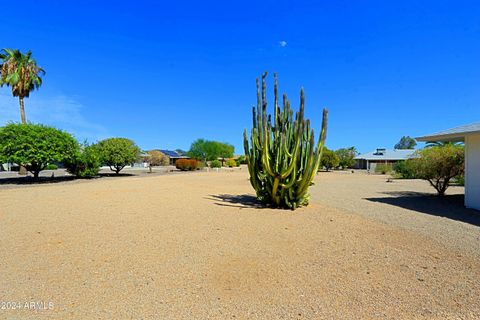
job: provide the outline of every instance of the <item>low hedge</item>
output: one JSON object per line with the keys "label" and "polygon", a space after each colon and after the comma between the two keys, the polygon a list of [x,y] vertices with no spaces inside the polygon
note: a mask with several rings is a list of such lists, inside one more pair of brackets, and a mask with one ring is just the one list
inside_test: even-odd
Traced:
{"label": "low hedge", "polygon": [[198,161],[194,159],[178,159],[175,163],[176,168],[182,171],[192,171],[197,169],[198,167]]}

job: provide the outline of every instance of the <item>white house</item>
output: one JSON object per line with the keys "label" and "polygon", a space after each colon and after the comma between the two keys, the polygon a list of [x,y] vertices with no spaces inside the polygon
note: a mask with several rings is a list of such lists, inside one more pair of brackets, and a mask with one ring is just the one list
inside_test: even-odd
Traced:
{"label": "white house", "polygon": [[472,208],[480,210],[480,122],[458,127],[433,134],[417,138],[418,141],[440,141],[465,142],[465,203],[466,207]]}

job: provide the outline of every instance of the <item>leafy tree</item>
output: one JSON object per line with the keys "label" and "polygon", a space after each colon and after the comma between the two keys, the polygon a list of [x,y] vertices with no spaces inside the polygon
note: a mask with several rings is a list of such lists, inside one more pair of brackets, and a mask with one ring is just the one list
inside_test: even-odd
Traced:
{"label": "leafy tree", "polygon": [[100,156],[96,145],[90,145],[84,141],[84,143],[79,151],[73,158],[65,162],[66,167],[68,172],[80,178],[91,178],[97,176],[99,172],[101,163],[100,162]]}
{"label": "leafy tree", "polygon": [[147,155],[144,159],[145,162],[149,163],[149,166],[164,166],[169,164],[169,160],[167,156],[166,156],[161,152],[157,150],[151,150],[150,152],[149,150]]}
{"label": "leafy tree", "polygon": [[207,159],[207,140],[203,139],[196,139],[191,145],[190,149],[187,153],[188,156],[195,159],[202,160],[205,162]]}
{"label": "leafy tree", "polygon": [[354,159],[358,154],[358,152],[355,147],[351,147],[349,148],[342,148],[335,151],[335,152],[339,159],[339,166],[340,166],[344,169],[351,167],[355,164],[355,159]]}
{"label": "leafy tree", "polygon": [[79,145],[72,135],[64,131],[59,130],[55,128],[37,124],[17,124],[11,123],[0,129],[0,157],[9,162],[16,163],[23,166],[37,178],[40,172],[46,168],[49,163],[58,162],[68,162],[75,158],[79,152]]}
{"label": "leafy tree", "polygon": [[40,87],[42,83],[42,77],[45,73],[45,71],[37,65],[36,61],[32,57],[32,52],[28,51],[25,55],[16,49],[3,49],[0,53],[0,87],[5,85],[11,87],[13,96],[19,98],[21,121],[24,125],[26,122],[24,103],[24,98],[28,98],[31,91]]}
{"label": "leafy tree", "polygon": [[412,137],[408,136],[403,136],[400,140],[394,147],[396,149],[414,149],[417,144],[415,140]]}
{"label": "leafy tree", "polygon": [[219,150],[219,156],[222,160],[222,166],[223,166],[225,162],[225,158],[229,158],[233,157],[234,153],[234,146],[230,144],[226,143],[215,142],[216,145],[217,143],[217,147]]}
{"label": "leafy tree", "polygon": [[125,166],[133,163],[139,158],[140,150],[138,146],[131,140],[124,138],[109,138],[99,142],[97,146],[100,157],[102,163],[109,166],[111,170],[118,174]]}
{"label": "leafy tree", "polygon": [[325,168],[328,171],[333,168],[334,168],[338,167],[340,162],[339,158],[336,153],[331,150],[324,148],[320,162],[320,166]]}
{"label": "leafy tree", "polygon": [[417,176],[422,179],[427,180],[437,191],[439,196],[444,196],[445,192],[449,186],[452,179],[455,177],[463,175],[464,171],[464,163],[465,159],[464,154],[464,147],[451,144],[441,147],[437,146],[423,149],[417,152],[418,157],[411,160],[413,163]]}
{"label": "leafy tree", "polygon": [[214,160],[220,158],[224,159],[233,156],[234,148],[233,146],[227,143],[223,143],[215,141],[211,141],[203,139],[196,139],[192,144],[189,151],[187,153],[188,156],[192,158],[204,161],[204,162]]}

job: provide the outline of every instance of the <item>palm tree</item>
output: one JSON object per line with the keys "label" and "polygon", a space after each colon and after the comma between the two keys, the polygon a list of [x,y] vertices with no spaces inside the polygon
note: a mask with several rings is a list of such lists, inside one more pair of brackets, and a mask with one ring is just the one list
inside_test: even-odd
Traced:
{"label": "palm tree", "polygon": [[24,98],[28,98],[31,91],[40,87],[42,83],[41,76],[45,75],[45,71],[37,65],[36,61],[32,57],[32,52],[28,51],[25,55],[17,49],[2,49],[0,52],[0,87],[7,86],[11,87],[13,96],[19,98],[21,121],[24,125],[26,122],[24,103]]}

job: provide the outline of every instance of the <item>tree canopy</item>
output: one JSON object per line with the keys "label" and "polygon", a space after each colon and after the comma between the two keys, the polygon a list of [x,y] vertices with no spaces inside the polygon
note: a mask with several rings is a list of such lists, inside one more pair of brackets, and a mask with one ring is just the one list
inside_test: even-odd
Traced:
{"label": "tree canopy", "polygon": [[340,162],[339,158],[336,153],[329,149],[325,147],[323,151],[322,156],[320,162],[320,166],[325,168],[328,172],[331,169],[338,167]]}
{"label": "tree canopy", "polygon": [[435,188],[440,196],[443,196],[453,178],[463,175],[464,171],[464,163],[465,159],[463,146],[450,144],[443,146],[435,146],[423,149],[417,152],[418,157],[411,160],[413,167],[418,178],[426,180]]}
{"label": "tree canopy", "polygon": [[233,156],[234,151],[234,147],[230,144],[216,141],[212,141],[203,139],[196,139],[191,145],[190,149],[187,153],[188,156],[192,158],[204,161],[208,161],[215,160],[219,158],[225,159]]}
{"label": "tree canopy", "polygon": [[355,164],[355,159],[354,159],[358,154],[358,152],[355,147],[351,147],[349,148],[342,148],[335,151],[336,154],[339,160],[339,166],[340,166],[344,169],[351,167]]}
{"label": "tree canopy", "polygon": [[97,146],[101,162],[104,164],[109,166],[111,170],[117,174],[127,165],[134,163],[138,158],[140,154],[140,149],[133,141],[126,138],[109,138],[99,142]]}
{"label": "tree canopy", "polygon": [[167,156],[166,156],[161,152],[157,150],[152,150],[147,152],[149,153],[144,157],[144,161],[150,164],[148,165],[150,166],[164,166],[169,164],[169,160]]}
{"label": "tree canopy", "polygon": [[416,140],[409,136],[403,136],[397,144],[395,144],[394,148],[397,149],[413,149],[417,146]]}
{"label": "tree canopy", "polygon": [[59,130],[55,128],[38,124],[17,124],[11,123],[0,129],[0,158],[4,161],[12,162],[23,166],[37,178],[40,172],[46,168],[48,164],[56,162],[68,162],[75,158],[79,152],[79,144],[72,135],[64,131]]}

